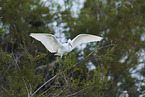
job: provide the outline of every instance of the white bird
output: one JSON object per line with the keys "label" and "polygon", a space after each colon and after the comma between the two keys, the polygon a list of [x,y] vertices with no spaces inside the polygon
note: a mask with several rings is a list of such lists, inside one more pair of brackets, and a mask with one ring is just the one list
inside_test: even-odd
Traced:
{"label": "white bird", "polygon": [[54,55],[58,55],[62,57],[63,55],[68,53],[69,52],[70,52],[77,46],[83,43],[85,43],[97,41],[101,41],[102,39],[103,38],[98,36],[87,34],[80,34],[73,39],[74,40],[69,39],[67,43],[62,44],[55,36],[51,34],[41,33],[31,33],[30,36],[41,42],[51,53],[57,53]]}

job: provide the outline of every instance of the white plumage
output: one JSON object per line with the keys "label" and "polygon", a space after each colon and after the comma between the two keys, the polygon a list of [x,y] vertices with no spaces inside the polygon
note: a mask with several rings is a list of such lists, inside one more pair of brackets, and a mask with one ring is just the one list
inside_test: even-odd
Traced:
{"label": "white plumage", "polygon": [[51,53],[58,53],[54,55],[60,55],[61,57],[65,54],[66,54],[71,51],[77,46],[83,43],[85,43],[97,41],[101,41],[102,39],[103,38],[98,36],[87,34],[80,34],[73,39],[71,42],[70,38],[67,43],[62,44],[55,36],[51,34],[41,33],[31,33],[30,36],[41,42]]}

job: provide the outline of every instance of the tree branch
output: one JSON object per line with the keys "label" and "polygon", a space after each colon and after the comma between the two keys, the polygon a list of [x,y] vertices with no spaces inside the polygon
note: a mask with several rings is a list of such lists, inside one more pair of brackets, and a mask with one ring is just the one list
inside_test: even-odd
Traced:
{"label": "tree branch", "polygon": [[32,97],[34,96],[32,95],[34,95],[44,86],[49,82],[58,76],[59,75],[56,75],[50,79],[38,88],[31,96]]}
{"label": "tree branch", "polygon": [[[29,90],[26,83],[25,79],[22,77],[21,77],[25,85],[26,89],[28,93],[28,97],[30,97]],[[17,62],[18,60],[18,58],[15,58],[14,54],[13,53],[13,58],[15,63],[19,70],[21,70]]]}
{"label": "tree branch", "polygon": [[56,95],[56,97],[60,95],[64,90],[65,88],[63,90],[62,89],[60,93]]}
{"label": "tree branch", "polygon": [[3,90],[7,93],[8,93],[9,97],[10,95],[7,90],[3,87],[1,86]]}
{"label": "tree branch", "polygon": [[73,96],[85,90],[86,89],[83,89],[79,91],[74,93],[67,96],[65,97]]}

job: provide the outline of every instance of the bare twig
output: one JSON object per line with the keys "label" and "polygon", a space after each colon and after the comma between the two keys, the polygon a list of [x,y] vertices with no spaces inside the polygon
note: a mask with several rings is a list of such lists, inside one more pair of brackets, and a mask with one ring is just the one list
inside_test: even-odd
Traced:
{"label": "bare twig", "polygon": [[92,53],[96,50],[93,50],[92,52],[87,55],[84,59],[88,58],[91,54],[94,54]]}
{"label": "bare twig", "polygon": [[62,89],[60,93],[56,95],[56,97],[60,95],[64,90],[65,88],[63,90]]}
{"label": "bare twig", "polygon": [[65,97],[73,96],[85,90],[86,89],[83,89],[79,91],[74,93],[67,96]]}
{"label": "bare twig", "polygon": [[40,93],[40,97],[42,95],[51,89],[53,87],[51,87],[46,90],[41,94]]}
{"label": "bare twig", "polygon": [[3,90],[7,93],[8,93],[9,97],[10,95],[7,90],[3,87],[1,86]]}
{"label": "bare twig", "polygon": [[30,95],[33,93],[31,92],[32,90],[31,84],[30,85]]}
{"label": "bare twig", "polygon": [[[17,62],[19,58],[15,58],[14,54],[13,54],[13,58],[15,63],[19,70],[21,70]],[[29,91],[25,80],[23,77],[21,77],[25,85],[26,89],[28,93],[28,97],[30,97]],[[13,53],[13,49],[12,52]],[[12,48],[13,48],[13,47],[12,46]]]}
{"label": "bare twig", "polygon": [[114,46],[114,44],[112,44],[105,46],[100,48],[100,49],[112,46]]}
{"label": "bare twig", "polygon": [[56,75],[50,79],[38,88],[31,96],[32,97],[34,96],[32,95],[34,95],[44,86],[49,82],[58,76],[59,75]]}
{"label": "bare twig", "polygon": [[[53,88],[58,87],[56,88],[60,87],[64,87],[62,86],[52,86],[39,95],[40,96],[47,92],[48,91],[52,88],[55,87]],[[50,94],[51,94],[51,93],[50,92]],[[48,97],[49,97],[49,96],[48,95]]]}
{"label": "bare twig", "polygon": [[61,76],[63,76],[65,81],[66,81],[67,84],[68,82],[66,78],[65,73]]}
{"label": "bare twig", "polygon": [[[73,65],[76,65],[82,62],[83,61],[89,60],[91,58],[87,58],[92,54],[93,54],[95,50],[94,50],[91,52],[84,58],[80,61]],[[111,44],[100,48],[101,49],[112,46],[115,44]],[[90,57],[93,58],[98,58],[103,56],[97,56],[95,57]]]}
{"label": "bare twig", "polygon": [[19,70],[20,70],[20,68],[17,62],[18,60],[18,58],[15,58],[14,54],[13,53],[13,58],[15,63]]}
{"label": "bare twig", "polygon": [[30,97],[29,91],[25,81],[23,77],[20,78],[22,78],[25,85],[26,89],[28,93],[28,97]]}

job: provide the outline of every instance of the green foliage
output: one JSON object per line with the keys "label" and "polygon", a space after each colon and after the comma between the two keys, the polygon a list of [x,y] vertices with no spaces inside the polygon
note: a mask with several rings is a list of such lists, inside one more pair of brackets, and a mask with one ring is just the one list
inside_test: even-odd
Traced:
{"label": "green foliage", "polygon": [[[132,77],[132,72],[142,63],[144,66],[144,59],[141,58],[142,52],[144,52],[144,42],[141,36],[145,34],[144,28],[145,18],[144,20],[145,0],[132,0],[128,1],[124,0],[86,0],[83,7],[78,14],[78,17],[74,17],[72,10],[74,2],[70,0],[65,1],[65,8],[66,9],[62,10],[63,7],[57,3],[50,0],[44,2],[39,0],[18,0],[14,1],[10,0],[0,0],[0,7],[2,7],[0,19],[0,66],[0,96],[5,97],[25,97],[40,96],[45,97],[50,96],[58,96],[62,97],[66,96],[97,97],[118,97],[123,90],[127,90],[130,97],[136,97],[140,94],[144,93],[144,86],[137,87],[136,84],[144,83],[144,80],[135,78]],[[62,58],[54,56],[54,54],[49,53],[41,43],[29,37],[29,34],[33,32],[39,33],[43,32],[53,34],[56,29],[52,24],[57,22],[56,27],[64,29],[55,33],[60,33],[60,35],[64,33],[67,39],[72,38],[81,33],[87,33],[96,35],[104,37],[102,41],[97,43],[90,43],[84,48],[80,50],[76,48],[70,53]],[[144,77],[144,67],[140,70],[136,71],[136,72]],[[89,69],[90,64],[96,67],[92,70]]]}
{"label": "green foliage", "polygon": [[[105,93],[108,97],[117,96],[120,94],[118,91],[122,92],[122,90],[126,90],[125,89],[129,91],[130,96],[136,96],[140,95],[136,92],[132,91],[133,90],[138,90],[136,85],[135,84],[138,79],[130,77],[132,76],[132,72],[130,72],[134,70],[139,66],[140,62],[140,57],[143,58],[139,56],[140,50],[144,49],[141,39],[142,35],[144,35],[144,12],[141,11],[144,9],[145,2],[143,0],[137,1],[115,0],[117,1],[110,0],[106,1],[100,0],[86,0],[79,16],[75,21],[75,19],[71,19],[71,25],[66,25],[66,28],[70,28],[69,32],[72,39],[73,38],[78,34],[83,33],[90,33],[96,35],[103,35],[104,39],[102,43],[99,44],[103,47],[104,47],[113,43],[111,41],[115,42],[115,47],[113,47],[111,51],[110,48],[111,46],[98,50],[99,54],[97,55],[105,55],[103,54],[110,55],[104,59],[106,60],[104,62],[103,60],[103,65],[107,66],[107,63],[111,65],[109,70],[107,74],[111,77],[111,81],[110,89],[108,89]],[[90,48],[92,47],[92,43],[91,45],[86,47],[84,51],[88,53],[86,53],[87,55],[90,51]],[[97,59],[95,61],[95,57],[96,56],[92,55],[92,59],[91,61],[95,64],[99,62]],[[123,84],[120,86],[117,84],[119,83]],[[144,66],[144,61],[142,61],[143,64]],[[138,73],[141,74],[140,70]],[[65,35],[68,36],[68,34]]]}
{"label": "green foliage", "polygon": [[[15,51],[16,52],[13,52],[13,48],[16,41],[16,39],[15,39],[11,41],[12,47],[12,52],[8,53],[1,48],[0,50],[0,54],[1,64],[0,62],[1,68],[1,73],[0,77],[2,81],[1,82],[1,96],[4,97],[10,96],[13,97],[19,96],[24,97],[34,95],[40,96],[44,96],[44,97],[48,95],[51,96],[67,96],[65,95],[71,96],[75,95],[88,96],[90,91],[96,91],[90,95],[94,96],[96,95],[100,96],[104,94],[99,90],[102,90],[107,89],[108,85],[107,87],[108,77],[106,76],[108,68],[109,67],[106,68],[98,66],[97,68],[91,71],[90,71],[85,67],[85,62],[87,62],[85,59],[81,62],[77,60],[77,58],[75,54],[72,55],[71,52],[69,55],[65,56],[61,59],[62,58],[57,57],[57,60],[50,63],[50,62],[46,53],[35,51],[35,54],[31,54],[24,49],[26,49],[24,45],[20,44],[18,48],[19,53]],[[58,76],[38,90],[39,91],[35,93],[35,92],[38,88],[42,86],[42,84],[56,75],[58,75]],[[81,67],[79,66],[83,66],[83,68]]]}

